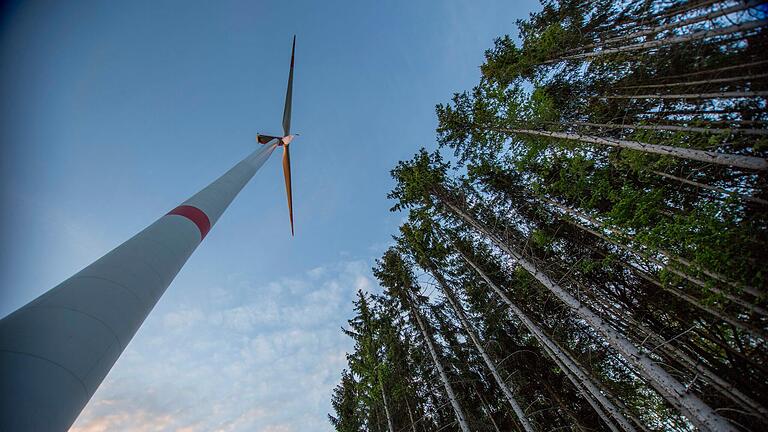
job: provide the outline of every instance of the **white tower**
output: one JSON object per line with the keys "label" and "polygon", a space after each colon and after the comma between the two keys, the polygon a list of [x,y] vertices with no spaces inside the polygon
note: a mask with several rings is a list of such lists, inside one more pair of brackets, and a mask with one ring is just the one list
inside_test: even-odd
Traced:
{"label": "white tower", "polygon": [[292,233],[293,227],[291,195],[289,145],[293,137],[290,133],[293,63],[293,49],[283,121],[284,137],[257,136],[258,143],[265,145],[252,153],[211,184],[134,236],[73,276],[26,305],[0,320],[0,431],[65,431],[70,427],[164,292],[190,256],[233,200],[279,145],[284,148],[283,163]]}

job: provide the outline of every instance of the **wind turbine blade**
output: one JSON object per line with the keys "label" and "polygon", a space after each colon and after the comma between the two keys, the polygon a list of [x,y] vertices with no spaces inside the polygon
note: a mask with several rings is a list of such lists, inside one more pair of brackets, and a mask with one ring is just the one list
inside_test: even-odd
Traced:
{"label": "wind turbine blade", "polygon": [[284,145],[283,147],[284,151],[282,160],[286,190],[288,206],[291,227],[292,237],[294,234],[294,224],[293,220],[292,199],[291,174],[290,158],[289,149],[289,145]]}
{"label": "wind turbine blade", "polygon": [[283,118],[283,122],[284,136],[290,135],[291,118],[292,96],[293,75],[294,67],[294,58],[296,37],[294,34],[290,67],[288,83],[286,94]]}

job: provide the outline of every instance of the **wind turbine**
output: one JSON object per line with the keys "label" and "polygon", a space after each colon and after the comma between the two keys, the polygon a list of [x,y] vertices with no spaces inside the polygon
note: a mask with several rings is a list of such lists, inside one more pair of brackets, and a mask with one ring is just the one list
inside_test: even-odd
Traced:
{"label": "wind turbine", "polygon": [[280,137],[257,136],[258,142],[266,145],[254,151],[217,179],[140,232],[60,284],[0,320],[0,431],[66,431],[72,424],[180,270],[230,204],[278,146],[283,147],[283,164],[290,216],[293,229],[289,145],[293,137],[290,133],[294,41],[283,122],[284,135]]}
{"label": "wind turbine", "polygon": [[295,46],[296,38],[294,34],[293,41],[291,59],[285,101],[283,116],[283,137],[257,134],[257,141],[261,144],[268,145],[277,139],[277,146],[283,147],[283,153],[282,164],[283,168],[287,199],[292,237],[294,234],[294,228],[292,204],[292,195],[291,176],[290,155],[289,146],[294,137],[299,134],[290,135],[292,98]]}

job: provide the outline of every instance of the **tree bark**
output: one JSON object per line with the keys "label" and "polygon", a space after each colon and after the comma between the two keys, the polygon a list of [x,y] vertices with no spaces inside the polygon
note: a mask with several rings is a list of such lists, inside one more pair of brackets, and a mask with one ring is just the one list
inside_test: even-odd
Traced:
{"label": "tree bark", "polygon": [[768,24],[768,20],[753,20],[721,28],[700,31],[689,34],[633,44],[615,48],[609,48],[597,51],[561,57],[543,62],[542,64],[550,64],[568,60],[580,60],[610,54],[627,52],[660,47],[687,42],[744,31],[759,28]]}
{"label": "tree bark", "polygon": [[736,98],[759,97],[763,97],[768,96],[768,91],[728,91],[724,92],[715,92],[691,94],[657,94],[635,95],[612,95],[594,96],[594,98],[611,99],[701,99],[724,98]]}
{"label": "tree bark", "polygon": [[571,133],[540,131],[524,129],[511,129],[497,128],[498,131],[562,139],[629,149],[649,153],[675,157],[692,160],[753,170],[768,170],[768,160],[759,157],[736,155],[686,148],[663,145],[649,144],[640,142]]}
{"label": "tree bark", "polygon": [[676,75],[666,76],[662,78],[664,79],[678,78],[687,77],[708,74],[715,73],[732,70],[741,69],[743,68],[768,64],[768,60],[761,60],[763,61],[758,61],[746,63],[738,65],[728,66],[712,69],[707,70],[699,71]]}
{"label": "tree bark", "polygon": [[655,344],[654,350],[662,351],[670,358],[675,360],[685,367],[692,373],[697,373],[704,377],[704,380],[714,387],[723,395],[745,409],[750,410],[764,419],[768,419],[768,409],[741,391],[732,383],[725,380],[700,361],[692,358],[681,349],[671,344],[671,340],[666,340],[659,334],[615,307],[596,296],[592,298],[603,307],[613,312],[617,320],[621,321],[629,326],[645,335],[645,339]]}
{"label": "tree bark", "polygon": [[[738,114],[743,116],[744,113],[762,114],[765,110],[749,109],[734,108],[715,109],[707,110],[702,109],[680,110],[650,111],[638,112],[637,115],[644,115],[667,116],[676,115],[687,116],[710,115]],[[694,120],[679,120],[688,122]],[[725,120],[728,122],[731,120]]]}
{"label": "tree bark", "polygon": [[617,351],[673,406],[689,419],[692,423],[703,431],[737,431],[729,422],[696,396],[690,393],[687,388],[661,367],[647,354],[636,347],[624,336],[609,326],[602,319],[538,269],[518,252],[496,236],[451,202],[438,196],[437,197],[457,216],[484,235],[512,258],[559,299],[573,310],[593,328],[603,335],[608,343]]}
{"label": "tree bark", "polygon": [[502,390],[523,428],[527,432],[535,432],[525,413],[514,396],[512,391],[502,377],[493,361],[483,347],[479,338],[471,326],[461,305],[452,289],[449,287],[447,282],[432,263],[430,262],[430,271],[437,281],[457,316],[462,326],[481,355],[486,365],[489,369],[497,383]]}
{"label": "tree bark", "polygon": [[666,173],[656,171],[652,171],[654,174],[685,184],[696,187],[714,191],[724,195],[732,196],[736,196],[743,200],[752,202],[764,205],[768,205],[768,201],[763,199],[747,195],[740,194],[735,192],[730,192],[724,189],[718,187],[700,183]]}
{"label": "tree bark", "polygon": [[416,422],[413,417],[413,415],[407,396],[405,398],[406,405],[408,412],[411,425],[412,432],[417,432],[415,424],[416,424]]}
{"label": "tree bark", "polygon": [[[692,2],[684,3],[678,7],[674,7],[663,13],[646,17],[648,19],[654,20],[658,22],[662,19],[672,17],[686,13],[693,10],[703,8],[722,1],[723,0],[705,0],[698,3]],[[640,21],[636,22],[633,22],[631,26],[623,28],[614,29],[602,32],[601,34],[610,35],[648,25],[651,25],[651,23]]]}
{"label": "tree bark", "polygon": [[[715,286],[708,286],[704,281],[672,267],[656,258],[635,249],[630,245],[624,244],[601,233],[579,224],[573,224],[577,227],[640,258],[644,258],[653,264],[662,268],[682,278],[703,289],[711,291],[750,311],[768,317],[768,312],[763,308],[736,296]],[[759,293],[729,282],[723,276],[696,266],[690,261],[672,254],[662,249],[655,250],[669,262],[674,261],[686,267],[700,270],[705,274],[721,282],[728,283],[732,286],[759,297]],[[630,235],[606,226],[599,221],[579,211],[560,204],[542,196],[544,201],[557,208],[572,217],[583,219],[595,225],[629,241],[633,239]]]}
{"label": "tree bark", "polygon": [[622,86],[616,88],[623,89],[657,88],[665,88],[685,86],[692,86],[704,84],[708,84],[728,82],[748,81],[768,77],[768,74],[764,73],[762,74],[738,76],[734,77],[716,78],[705,80],[682,82],[675,83],[657,84],[634,85],[630,86]]}
{"label": "tree bark", "polygon": [[606,123],[576,122],[572,122],[568,125],[595,127],[613,129],[634,129],[664,131],[677,131],[716,134],[733,134],[756,135],[768,135],[768,129],[712,128],[696,127],[669,125],[643,125]]}
{"label": "tree bark", "polygon": [[437,368],[442,381],[452,406],[462,432],[470,432],[465,415],[457,399],[454,391],[451,385],[446,372],[439,358],[430,334],[428,331],[410,297],[410,293],[408,293],[409,299],[409,306],[414,317],[419,327],[434,363]]}
{"label": "tree bark", "polygon": [[752,0],[745,3],[740,3],[733,6],[709,12],[705,14],[699,15],[686,19],[657,26],[651,29],[641,30],[601,40],[600,42],[583,46],[579,48],[583,50],[598,47],[603,47],[614,42],[619,42],[637,38],[662,32],[668,30],[678,28],[697,23],[702,21],[709,20],[736,12],[752,8],[765,2],[763,0]]}
{"label": "tree bark", "polygon": [[605,408],[613,419],[617,421],[624,431],[634,431],[635,429],[616,406],[601,391],[581,365],[560,347],[514,303],[508,297],[500,288],[491,281],[485,273],[458,248],[455,248],[463,259],[475,270],[492,290],[506,303],[510,310],[526,327],[555,362],[564,372],[578,390],[584,394],[587,400],[593,407],[598,415],[612,430],[616,428],[600,406],[593,404],[592,398]]}
{"label": "tree bark", "polygon": [[380,374],[379,374],[378,378],[380,389],[382,396],[385,412],[387,419],[387,423],[389,432],[395,432],[392,418],[386,394]]}

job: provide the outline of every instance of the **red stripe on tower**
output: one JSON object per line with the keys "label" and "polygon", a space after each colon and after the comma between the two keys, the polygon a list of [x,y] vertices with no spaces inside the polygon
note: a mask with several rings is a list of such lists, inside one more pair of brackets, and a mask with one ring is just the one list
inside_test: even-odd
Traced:
{"label": "red stripe on tower", "polygon": [[195,207],[187,205],[181,205],[170,211],[167,215],[177,215],[185,217],[194,223],[199,229],[201,236],[201,241],[205,238],[211,227],[210,221],[207,215],[201,210]]}

